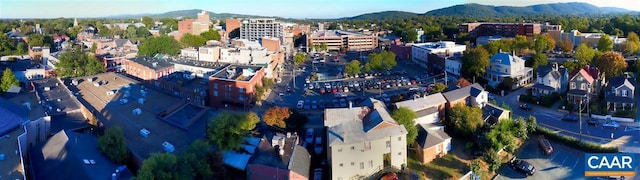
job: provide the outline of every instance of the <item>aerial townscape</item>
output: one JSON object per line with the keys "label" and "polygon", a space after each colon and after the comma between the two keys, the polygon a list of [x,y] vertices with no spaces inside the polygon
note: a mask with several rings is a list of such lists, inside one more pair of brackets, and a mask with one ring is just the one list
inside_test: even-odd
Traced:
{"label": "aerial townscape", "polygon": [[[303,1],[170,1],[61,1],[7,0],[0,4],[0,180],[80,179],[111,180],[126,179],[301,180],[406,179],[410,180],[435,179],[483,180],[488,179],[640,179],[640,163],[630,169],[596,173],[593,168],[592,154],[623,154],[640,161],[640,93],[634,93],[640,82],[640,4],[632,1],[542,1],[531,4],[503,0],[485,1],[481,4],[406,0],[354,1],[319,0]],[[599,163],[625,165],[627,160],[610,162],[603,158]]]}

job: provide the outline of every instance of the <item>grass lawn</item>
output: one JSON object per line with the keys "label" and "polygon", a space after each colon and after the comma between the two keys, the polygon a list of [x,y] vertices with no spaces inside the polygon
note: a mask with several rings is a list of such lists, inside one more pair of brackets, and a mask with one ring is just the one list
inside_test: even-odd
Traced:
{"label": "grass lawn", "polygon": [[409,168],[414,171],[416,171],[421,178],[434,179],[458,179],[468,172],[469,170],[467,163],[463,162],[459,158],[452,154],[448,154],[443,157],[435,160],[430,163],[426,164],[421,164],[415,157],[415,155],[410,157],[408,160]]}

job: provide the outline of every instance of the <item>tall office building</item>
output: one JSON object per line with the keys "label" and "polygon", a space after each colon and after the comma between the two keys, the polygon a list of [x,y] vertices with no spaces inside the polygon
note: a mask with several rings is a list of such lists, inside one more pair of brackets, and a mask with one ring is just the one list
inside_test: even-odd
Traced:
{"label": "tall office building", "polygon": [[273,18],[260,18],[256,19],[251,19],[243,20],[240,29],[240,39],[246,39],[252,41],[257,41],[264,37],[271,37],[280,39],[280,43],[283,41],[284,33],[284,27],[282,23],[278,22]]}

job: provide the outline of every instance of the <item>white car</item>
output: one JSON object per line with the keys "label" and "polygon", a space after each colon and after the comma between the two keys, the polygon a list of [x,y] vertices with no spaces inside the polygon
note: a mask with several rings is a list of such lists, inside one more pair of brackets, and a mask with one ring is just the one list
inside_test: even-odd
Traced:
{"label": "white car", "polygon": [[298,104],[295,106],[299,109],[302,109],[304,105],[304,101],[300,100],[296,103]]}
{"label": "white car", "polygon": [[323,150],[322,141],[322,137],[316,137],[315,140],[314,152],[317,154],[321,154]]}
{"label": "white car", "polygon": [[607,122],[603,122],[602,127],[605,128],[611,128],[616,129],[621,126],[620,125],[618,122],[614,121],[605,121]]}
{"label": "white car", "polygon": [[309,145],[311,145],[313,143],[315,134],[314,133],[314,129],[310,128],[308,129],[307,129],[305,137],[305,142]]}

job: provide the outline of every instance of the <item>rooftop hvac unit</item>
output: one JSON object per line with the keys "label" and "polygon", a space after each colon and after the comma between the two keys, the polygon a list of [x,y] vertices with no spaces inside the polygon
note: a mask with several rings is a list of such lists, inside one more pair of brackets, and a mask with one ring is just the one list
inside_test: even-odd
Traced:
{"label": "rooftop hvac unit", "polygon": [[73,79],[72,81],[72,85],[76,86],[80,83],[79,82],[77,79]]}
{"label": "rooftop hvac unit", "polygon": [[89,82],[93,82],[93,79],[95,78],[87,78],[88,83]]}
{"label": "rooftop hvac unit", "polygon": [[133,109],[132,112],[133,115],[140,115],[141,113],[141,109],[139,108],[135,108],[137,109]]}
{"label": "rooftop hvac unit", "polygon": [[51,88],[47,86],[48,87],[44,87],[44,91],[50,91],[51,89]]}
{"label": "rooftop hvac unit", "polygon": [[140,135],[146,138],[149,136],[150,132],[149,130],[143,128],[143,129],[140,130]]}
{"label": "rooftop hvac unit", "polygon": [[120,101],[120,104],[127,104],[128,103],[128,99],[125,98],[123,99],[118,100]]}
{"label": "rooftop hvac unit", "polygon": [[144,98],[138,98],[138,103],[140,104],[144,104],[145,100]]}
{"label": "rooftop hvac unit", "polygon": [[146,96],[147,92],[144,90],[140,90],[141,95],[144,97]]}
{"label": "rooftop hvac unit", "polygon": [[163,149],[167,152],[171,153],[175,151],[175,149],[173,145],[172,144],[165,141],[165,142],[162,143]]}
{"label": "rooftop hvac unit", "polygon": [[99,82],[95,82],[92,84],[96,87],[99,87],[100,85],[100,83]]}
{"label": "rooftop hvac unit", "polygon": [[285,143],[285,138],[286,137],[277,135],[272,138],[272,145],[273,147],[277,146],[284,147]]}
{"label": "rooftop hvac unit", "polygon": [[110,96],[115,94],[113,90],[110,90],[105,93],[107,94],[105,95]]}

